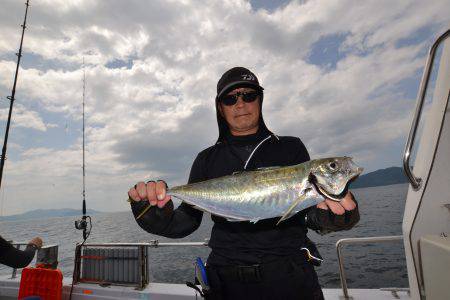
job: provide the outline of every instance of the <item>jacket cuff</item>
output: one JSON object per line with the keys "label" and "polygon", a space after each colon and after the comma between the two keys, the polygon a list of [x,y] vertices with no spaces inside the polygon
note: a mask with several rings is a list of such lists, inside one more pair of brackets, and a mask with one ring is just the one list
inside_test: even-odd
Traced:
{"label": "jacket cuff", "polygon": [[35,251],[39,250],[38,246],[37,246],[34,244],[27,244],[26,249],[25,247],[25,251],[32,251],[34,254],[34,250]]}
{"label": "jacket cuff", "polygon": [[167,225],[170,221],[173,214],[173,203],[170,199],[162,209],[156,206],[152,206],[147,212],[138,219],[136,219],[141,213],[148,205],[148,201],[131,201],[131,209],[138,225],[145,230],[152,233],[157,233],[163,230]]}
{"label": "jacket cuff", "polygon": [[322,235],[332,232],[339,231],[348,230],[352,228],[359,222],[360,218],[358,204],[353,195],[352,196],[353,200],[356,204],[356,208],[350,211],[345,211],[344,215],[337,215],[333,213],[330,209],[326,210],[315,207],[311,208],[306,215],[306,223],[307,227],[313,230]]}

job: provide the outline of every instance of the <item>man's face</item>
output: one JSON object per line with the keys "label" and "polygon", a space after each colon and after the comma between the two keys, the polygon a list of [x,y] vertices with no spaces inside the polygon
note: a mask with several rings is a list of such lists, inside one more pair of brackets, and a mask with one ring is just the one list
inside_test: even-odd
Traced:
{"label": "man's face", "polygon": [[257,132],[259,124],[260,110],[260,96],[258,96],[256,100],[252,102],[245,102],[241,94],[243,94],[251,92],[255,92],[255,90],[251,88],[238,88],[231,91],[226,95],[234,95],[239,94],[237,98],[237,102],[233,105],[226,105],[219,101],[219,109],[221,114],[226,121],[229,127],[231,134],[236,136],[252,134]]}

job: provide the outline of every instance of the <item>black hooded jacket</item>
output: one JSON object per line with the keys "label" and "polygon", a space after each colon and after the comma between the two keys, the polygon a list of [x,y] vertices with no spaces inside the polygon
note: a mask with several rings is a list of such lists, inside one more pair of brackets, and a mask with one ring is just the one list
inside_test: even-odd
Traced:
{"label": "black hooded jacket", "polygon": [[[255,264],[297,254],[301,248],[312,244],[309,248],[315,247],[306,235],[308,227],[320,233],[351,229],[359,220],[358,208],[339,216],[332,214],[330,210],[324,210],[312,207],[298,213],[277,225],[279,218],[261,220],[254,224],[250,222],[230,222],[221,217],[211,215],[214,222],[209,245],[212,250],[208,260],[208,265]],[[260,91],[260,109],[259,128],[257,133],[244,136],[232,136],[229,131],[227,123],[219,112],[219,95],[235,88],[236,84],[225,85],[221,79],[218,84],[218,96],[215,100],[219,137],[214,145],[200,152],[194,161],[191,169],[188,184],[216,178],[246,170],[254,170],[260,168],[277,166],[281,167],[303,163],[310,159],[307,149],[299,138],[286,136],[275,136],[266,126],[262,115],[263,91],[254,75],[254,82],[246,83],[239,82],[240,85],[245,84]],[[170,200],[163,209],[153,206],[147,213],[137,220],[140,227],[151,233],[171,238],[182,238],[194,232],[200,225],[204,213],[183,202],[175,211]],[[132,201],[132,210],[135,216],[139,215],[148,202],[144,201],[136,202]],[[246,69],[235,68],[239,72],[243,71],[252,73]],[[227,75],[231,70],[224,74],[224,79]]]}

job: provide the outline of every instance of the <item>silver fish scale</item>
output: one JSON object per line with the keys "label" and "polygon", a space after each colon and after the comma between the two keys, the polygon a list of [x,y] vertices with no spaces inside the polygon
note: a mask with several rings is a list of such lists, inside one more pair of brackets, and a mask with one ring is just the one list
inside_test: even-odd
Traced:
{"label": "silver fish scale", "polygon": [[[205,211],[222,216],[230,220],[235,220],[239,221],[248,220],[255,222],[260,219],[272,218],[280,216],[289,209],[294,200],[299,198],[306,188],[310,187],[307,177],[307,164],[304,164],[295,166],[257,171],[243,172],[235,175],[227,176],[198,183],[175,187],[168,190],[168,194],[176,198],[178,198]],[[313,204],[309,201],[302,201],[303,205],[299,205],[292,211],[294,213],[323,200],[321,196],[317,194],[315,195],[310,195],[309,200],[313,198]]]}

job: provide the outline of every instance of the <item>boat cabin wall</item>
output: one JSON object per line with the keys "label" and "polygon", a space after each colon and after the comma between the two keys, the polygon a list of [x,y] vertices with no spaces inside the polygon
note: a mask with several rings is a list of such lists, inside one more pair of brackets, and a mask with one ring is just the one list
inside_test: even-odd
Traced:
{"label": "boat cabin wall", "polygon": [[437,56],[433,64],[433,72],[437,72],[434,84],[428,83],[428,95],[432,97],[431,107],[426,113],[422,112],[422,118],[424,122],[424,129],[421,136],[416,138],[418,145],[416,158],[412,165],[414,165],[413,174],[421,179],[421,186],[416,190],[410,186],[407,197],[403,222],[403,231],[411,296],[412,299],[421,299],[424,295],[424,289],[420,253],[420,239],[425,235],[450,236],[450,107],[449,103],[450,93],[450,36],[441,42],[438,52],[443,54]]}

